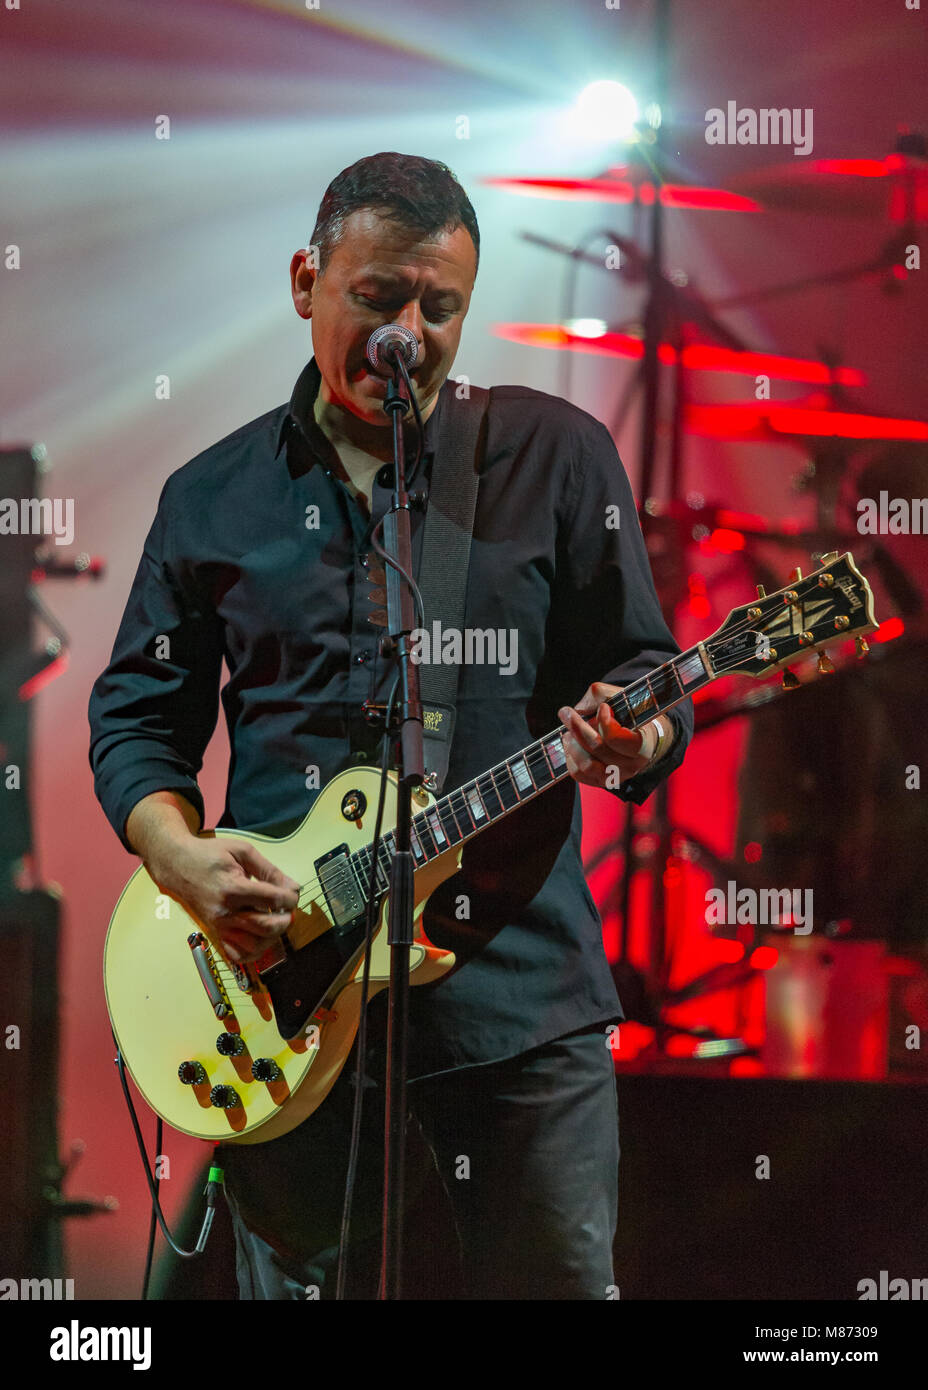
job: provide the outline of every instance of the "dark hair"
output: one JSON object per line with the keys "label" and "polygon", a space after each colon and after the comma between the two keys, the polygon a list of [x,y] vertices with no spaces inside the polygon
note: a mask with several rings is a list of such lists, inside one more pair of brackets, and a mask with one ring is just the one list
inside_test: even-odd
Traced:
{"label": "dark hair", "polygon": [[318,249],[320,275],[324,270],[329,257],[342,236],[345,220],[356,211],[369,208],[426,236],[445,231],[452,232],[462,224],[471,236],[479,265],[479,231],[473,207],[459,182],[445,164],[419,156],[390,152],[382,152],[361,159],[339,173],[328,186],[320,205],[311,241]]}

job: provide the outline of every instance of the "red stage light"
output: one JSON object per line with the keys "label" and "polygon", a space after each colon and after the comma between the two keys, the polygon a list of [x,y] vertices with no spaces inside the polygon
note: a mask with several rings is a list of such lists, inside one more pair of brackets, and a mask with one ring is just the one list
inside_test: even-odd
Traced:
{"label": "red stage light", "polygon": [[785,436],[801,436],[884,439],[928,440],[928,425],[925,421],[783,405],[736,405],[690,406],[686,407],[685,424],[689,432],[714,438],[770,439],[769,430]]}
{"label": "red stage light", "polygon": [[859,177],[885,177],[889,174],[888,161],[868,159],[822,159],[814,162],[813,167],[819,173],[833,173],[851,175]]}
{"label": "red stage light", "polygon": [[22,684],[19,688],[19,699],[24,702],[32,698],[66,670],[69,664],[69,652],[63,652],[35,675]]}
{"label": "red stage light", "polygon": [[761,210],[760,204],[745,196],[721,190],[690,188],[683,186],[665,185],[661,191],[661,202],[663,206],[704,210],[722,210],[752,212]]}
{"label": "red stage light", "polygon": [[745,549],[745,538],[743,534],[735,530],[724,528],[716,528],[709,536],[701,542],[701,549],[708,551],[715,551],[724,554],[728,554]]}
{"label": "red stage light", "polygon": [[771,968],[776,964],[780,954],[776,948],[768,946],[762,946],[757,948],[752,952],[749,962],[750,967],[759,970],[766,970]]}
{"label": "red stage light", "polygon": [[752,531],[767,531],[769,526],[767,519],[758,515],[737,512],[725,509],[720,509],[717,515],[722,526],[727,528],[744,529]]}
{"label": "red stage light", "polygon": [[689,610],[694,617],[701,618],[708,618],[711,611],[709,602],[707,597],[706,584],[704,577],[698,574],[691,574],[688,579],[689,597]]}
{"label": "red stage light", "polygon": [[827,437],[928,440],[928,423],[917,420],[872,416],[848,412],[814,411],[786,407],[766,412],[769,423],[774,430],[791,434],[806,434]]}
{"label": "red stage light", "polygon": [[904,632],[904,624],[901,618],[893,617],[882,622],[874,633],[870,634],[869,640],[881,643],[888,642],[902,636]]}
{"label": "red stage light", "polygon": [[[626,179],[607,175],[588,179],[554,178],[519,178],[489,177],[482,180],[486,185],[499,188],[507,192],[530,196],[572,200],[591,200],[616,203],[634,203],[649,206],[655,202],[655,185],[647,181],[636,184]],[[703,210],[754,212],[761,210],[760,204],[746,196],[719,189],[666,184],[661,186],[659,195],[662,206]]]}
{"label": "red stage light", "polygon": [[743,352],[700,344],[694,344],[683,349],[683,365],[688,368],[742,373],[750,375],[769,375],[776,378],[825,384],[835,382],[844,385],[862,385],[867,380],[859,370],[845,367],[833,368],[814,360],[794,358],[780,354]]}
{"label": "red stage light", "polygon": [[740,941],[723,938],[716,938],[713,942],[712,954],[717,963],[735,964],[743,959],[745,952],[744,946]]}
{"label": "red stage light", "polygon": [[[818,361],[767,353],[740,352],[704,344],[693,344],[683,348],[683,364],[686,369],[739,373],[751,376],[768,375],[775,379],[794,380],[824,385],[835,383],[847,386],[866,385],[866,376],[860,370],[848,367],[831,368]],[[642,339],[629,334],[608,331],[592,336],[574,333],[558,324],[501,323],[494,325],[494,333],[502,338],[527,345],[552,348],[563,348],[600,355],[620,356],[640,361],[645,351]],[[674,366],[678,353],[672,344],[661,343],[657,354],[662,365]]]}

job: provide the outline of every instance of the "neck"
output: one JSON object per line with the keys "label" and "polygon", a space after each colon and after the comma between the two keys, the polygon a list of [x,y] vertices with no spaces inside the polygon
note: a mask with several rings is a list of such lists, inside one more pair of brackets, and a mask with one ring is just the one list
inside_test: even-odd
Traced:
{"label": "neck", "polygon": [[[317,394],[313,409],[314,417],[317,424],[336,449],[354,449],[383,462],[393,463],[392,422],[385,414],[383,426],[374,425],[361,419],[329,398],[324,380]],[[420,411],[424,425],[431,414],[437,402],[437,395],[424,405],[420,401]],[[415,424],[411,409],[405,420],[415,429]]]}

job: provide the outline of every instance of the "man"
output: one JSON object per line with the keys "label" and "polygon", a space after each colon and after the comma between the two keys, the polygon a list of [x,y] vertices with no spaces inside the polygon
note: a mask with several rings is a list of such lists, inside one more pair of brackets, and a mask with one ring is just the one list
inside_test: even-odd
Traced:
{"label": "man", "polygon": [[[232,752],[223,825],[284,835],[303,819],[318,789],[346,765],[379,759],[379,738],[360,714],[363,701],[388,695],[393,668],[378,656],[368,601],[371,533],[391,502],[392,433],[382,405],[387,384],[365,359],[368,337],[380,324],[402,323],[420,343],[413,379],[426,431],[421,467],[408,486],[427,492],[439,429],[453,421],[457,387],[448,381],[478,268],[479,234],[471,203],[444,164],[385,152],[344,169],[326,191],[309,248],[291,260],[293,304],[311,326],[314,353],[288,404],[242,428],[172,475],[165,486],[111,658],[91,698],[92,760],[100,802],[125,846],[139,854],[156,883],[206,924],[232,961],[255,960],[290,923],[298,886],[243,841],[198,839],[204,810],[195,777],[216,719],[221,662],[230,672],[222,693]],[[568,778],[468,843],[462,870],[432,895],[424,917],[427,936],[456,953],[457,965],[445,979],[411,990],[410,1103],[453,1203],[467,1295],[476,1298],[604,1298],[611,1283],[618,1153],[615,1080],[607,1028],[622,1017],[580,858],[580,798]],[[603,698],[679,651],[659,611],[627,479],[605,427],[570,404],[523,387],[499,387],[491,394],[464,612],[467,629],[508,633],[519,656],[513,665],[469,664],[460,669],[457,722],[445,790],[453,789],[564,722],[566,763],[573,778],[639,803],[681,760],[693,726],[688,704],[636,732],[619,727]],[[309,1284],[331,1297],[350,1123],[352,1058],[321,1108],[289,1135],[259,1146],[222,1146],[243,1298],[303,1298]],[[356,1234],[376,1238],[381,1110],[370,1101]],[[424,518],[413,511],[413,560],[418,574]],[[382,1055],[366,1078],[382,1106]],[[374,1297],[373,1266],[356,1293]],[[382,994],[371,1004],[372,1026],[383,1019]],[[412,467],[416,429],[406,433]]]}

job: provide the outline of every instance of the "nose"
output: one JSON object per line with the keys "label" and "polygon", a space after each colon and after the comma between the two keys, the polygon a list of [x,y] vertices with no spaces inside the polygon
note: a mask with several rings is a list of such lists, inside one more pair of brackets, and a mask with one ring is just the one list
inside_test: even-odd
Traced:
{"label": "nose", "polygon": [[407,302],[400,313],[395,317],[394,321],[414,333],[418,344],[416,359],[412,367],[413,371],[420,366],[424,357],[422,322],[421,309],[417,298]]}

